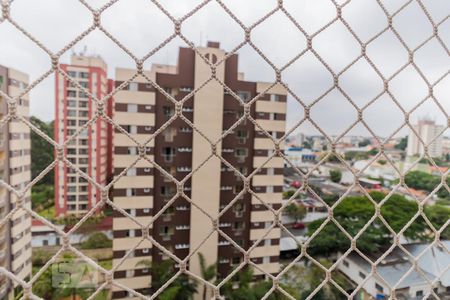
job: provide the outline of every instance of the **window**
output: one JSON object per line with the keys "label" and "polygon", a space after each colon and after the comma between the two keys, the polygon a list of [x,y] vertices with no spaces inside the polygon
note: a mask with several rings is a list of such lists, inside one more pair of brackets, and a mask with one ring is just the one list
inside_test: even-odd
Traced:
{"label": "window", "polygon": [[171,162],[173,158],[174,155],[175,157],[175,148],[167,147],[163,147],[162,152],[162,154],[166,162]]}
{"label": "window", "polygon": [[68,100],[67,103],[68,107],[76,107],[76,101],[72,100]]}
{"label": "window", "polygon": [[135,176],[137,175],[137,171],[136,168],[129,168],[131,169],[127,170],[126,175],[129,176]]}
{"label": "window", "polygon": [[87,93],[83,91],[79,91],[78,96],[80,98],[88,98],[89,97]]}
{"label": "window", "polygon": [[127,112],[129,112],[136,113],[138,110],[138,105],[136,104],[127,104]]}
{"label": "window", "polygon": [[172,127],[167,127],[163,132],[164,138],[166,142],[173,142],[176,135],[176,129]]}
{"label": "window", "polygon": [[134,275],[134,270],[126,270],[126,277],[129,278],[133,277]]}
{"label": "window", "polygon": [[85,79],[89,78],[89,73],[85,72],[80,72],[79,75],[79,77]]}
{"label": "window", "polygon": [[236,148],[235,153],[235,155],[238,160],[238,162],[244,162],[246,158],[248,153],[247,150],[248,149],[242,148]]}
{"label": "window", "polygon": [[174,111],[173,107],[165,106],[163,106],[163,113],[166,117],[170,117],[174,115]]}
{"label": "window", "polygon": [[135,237],[135,230],[133,229],[130,230],[129,229],[126,235],[128,236],[126,237]]}
{"label": "window", "polygon": [[275,94],[271,94],[270,97],[270,101],[274,102],[278,102],[279,100],[279,95]]}
{"label": "window", "polygon": [[131,91],[138,91],[138,83],[136,82],[130,82],[128,86],[128,90]]}
{"label": "window", "polygon": [[239,222],[234,222],[233,229],[236,230],[243,230],[245,226],[244,223],[245,222],[237,221]]}
{"label": "window", "polygon": [[130,197],[131,196],[136,196],[136,189],[132,188],[127,188],[126,191],[126,196]]}
{"label": "window", "polygon": [[143,248],[142,251],[142,253],[149,253],[149,248]]}
{"label": "window", "polygon": [[126,125],[125,127],[124,125],[124,130],[131,134],[137,134],[137,126],[135,125]]}
{"label": "window", "polygon": [[251,97],[250,92],[246,91],[238,91],[237,94],[239,97],[243,102],[247,102],[249,101]]}
{"label": "window", "polygon": [[420,290],[416,291],[416,297],[422,297],[423,295],[423,290]]}
{"label": "window", "polygon": [[266,193],[273,193],[274,191],[274,187],[272,186],[266,186]]}
{"label": "window", "polygon": [[76,91],[68,90],[67,93],[67,97],[76,97]]}
{"label": "window", "polygon": [[235,265],[239,265],[241,262],[241,257],[233,257],[232,260],[232,264]]}
{"label": "window", "polygon": [[68,71],[67,73],[69,77],[73,77],[73,78],[77,77],[77,72],[73,71]]}
{"label": "window", "polygon": [[360,272],[359,273],[359,278],[360,276],[363,280],[366,276],[364,273]]}
{"label": "window", "polygon": [[245,144],[248,136],[248,132],[245,130],[237,130],[237,133],[236,134],[240,144]]}
{"label": "window", "polygon": [[267,175],[274,175],[274,168],[268,168],[267,171]]}
{"label": "window", "polygon": [[377,290],[378,291],[382,293],[383,291],[383,287],[376,283],[375,282],[375,287]]}
{"label": "window", "polygon": [[347,260],[343,260],[343,264],[345,267],[349,267],[349,262]]}
{"label": "window", "polygon": [[143,211],[143,213],[147,214],[150,213],[150,209],[148,208],[144,208]]}
{"label": "window", "polygon": [[245,210],[245,205],[241,203],[236,203],[233,208],[233,210],[235,213],[236,217],[242,217]]}
{"label": "window", "polygon": [[173,228],[168,226],[162,226],[160,229],[160,236],[162,236],[162,237],[170,239],[170,235],[174,234],[173,233]]}
{"label": "window", "polygon": [[137,155],[138,153],[138,151],[137,147],[128,147],[127,152],[127,154],[132,155]]}

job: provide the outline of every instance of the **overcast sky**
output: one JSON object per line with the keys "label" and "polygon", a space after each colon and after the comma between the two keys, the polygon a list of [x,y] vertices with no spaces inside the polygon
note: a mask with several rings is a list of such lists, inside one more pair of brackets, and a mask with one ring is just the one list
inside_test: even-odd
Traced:
{"label": "overcast sky", "polygon": [[[91,13],[76,0],[15,0],[11,7],[11,17],[51,50],[56,52],[91,25]],[[137,56],[141,57],[160,43],[173,32],[173,24],[150,0],[120,0],[102,14],[102,22],[109,32],[119,40]],[[218,41],[225,50],[230,51],[243,40],[243,31],[225,12],[218,4],[212,1],[183,23],[182,30],[184,35],[196,44],[205,45],[207,40]],[[280,11],[252,31],[252,41],[280,68],[305,48],[305,38]],[[6,21],[0,24],[0,64],[24,71],[34,80],[51,67],[49,56]],[[311,53],[307,53],[283,72],[283,79],[305,104],[309,104],[332,85],[332,76]],[[360,47],[341,22],[337,22],[314,38],[313,46],[334,71],[339,72],[360,53]],[[356,120],[356,111],[338,91],[334,91],[312,107],[311,117],[329,134],[339,134]],[[387,19],[375,0],[352,0],[343,10],[343,16],[362,40],[366,41],[386,26]],[[341,86],[359,107],[366,103],[382,90],[382,82],[365,60],[360,60],[340,77]],[[313,33],[335,16],[336,10],[330,0],[284,0],[286,9],[308,33]],[[388,77],[407,61],[407,52],[389,30],[368,46],[367,53],[384,75]],[[131,58],[97,29],[74,46],[73,51],[80,52],[87,46],[87,54],[101,55],[108,64],[109,75],[113,78],[115,67],[135,67]],[[432,34],[432,27],[417,3],[413,2],[394,18],[394,26],[400,33],[409,47],[414,48]],[[382,136],[388,135],[403,122],[403,115],[386,94],[367,109],[363,116],[376,133]],[[409,110],[427,95],[428,87],[412,67],[408,67],[391,82],[390,89],[405,109]],[[429,81],[433,82],[450,70],[450,55],[434,38],[415,53],[415,60]],[[239,70],[246,73],[246,79],[257,81],[274,81],[274,73],[270,66],[247,44],[239,52]],[[45,120],[52,120],[54,116],[54,76],[50,76],[31,92],[31,113]],[[251,24],[274,8],[277,2],[272,0],[223,1],[245,25]],[[186,45],[181,39],[176,38],[146,62],[146,68],[152,63],[176,64],[178,47]],[[426,116],[433,118],[442,125],[447,124],[446,116],[430,99],[411,115],[413,120]],[[450,15],[449,0],[422,0],[436,23]],[[176,17],[184,15],[201,1],[161,0],[161,4]],[[446,113],[450,114],[450,74],[435,87],[434,92]],[[295,124],[303,115],[303,110],[293,97],[288,98],[288,126]],[[439,27],[439,36],[450,49],[450,18]],[[406,1],[386,0],[384,5],[392,13]],[[308,123],[296,130],[309,134],[318,133]],[[348,134],[369,135],[360,125]],[[98,7],[108,1],[89,0],[92,6]],[[62,57],[61,62],[69,62],[70,50]]]}

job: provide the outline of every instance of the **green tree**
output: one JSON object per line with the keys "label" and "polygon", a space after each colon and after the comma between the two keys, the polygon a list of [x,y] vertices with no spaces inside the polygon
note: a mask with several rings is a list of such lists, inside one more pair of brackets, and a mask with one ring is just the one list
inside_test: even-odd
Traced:
{"label": "green tree", "polygon": [[[190,300],[197,291],[196,283],[190,280],[185,274],[182,274],[176,278],[169,287],[165,289],[158,297],[159,300]],[[152,281],[150,284],[151,290],[154,294],[157,291],[168,281],[176,274],[175,263],[171,260],[165,260],[157,264],[152,264],[151,260],[143,260],[139,261],[137,265],[143,266],[152,269]]]}
{"label": "green tree", "polygon": [[291,189],[291,190],[284,191],[283,194],[283,199],[289,199],[295,194],[295,190]]}
{"label": "green tree", "polygon": [[[334,210],[334,217],[339,223],[351,236],[355,236],[369,221],[376,211],[374,205],[370,200],[364,196],[346,197]],[[381,214],[394,231],[398,232],[411,220],[418,210],[417,204],[400,195],[394,194],[385,202],[381,208]],[[333,222],[329,222],[311,242],[307,252],[312,254],[325,255],[329,255],[338,251],[346,251],[350,246],[350,241],[346,236]],[[361,236],[357,239],[357,247],[364,252],[377,252],[391,244],[392,240],[392,235],[383,223],[377,218],[374,222],[369,225]],[[412,239],[427,240],[430,238],[426,225],[422,219],[418,218],[408,228],[404,233],[405,237]],[[326,219],[322,219],[311,222],[308,226],[308,233],[313,234]],[[370,194],[374,201],[380,202],[386,195],[380,192],[375,192]]]}
{"label": "green tree", "polygon": [[[53,146],[32,130],[30,133],[31,145],[31,170],[32,178],[34,178],[40,174],[44,169],[54,161],[54,150]],[[39,129],[51,138],[53,138],[54,134],[54,122],[47,123],[34,116],[30,116],[30,121],[33,125]],[[43,177],[39,183],[40,184],[54,184],[54,174],[53,169]]]}
{"label": "green tree", "polygon": [[[405,177],[405,181],[406,185],[412,188],[421,190],[425,190],[429,192],[434,191],[441,181],[441,176],[435,175],[430,174],[422,171],[412,171],[407,173]],[[450,198],[449,192],[443,187],[442,187],[437,191],[437,195],[441,198]],[[447,185],[450,185],[450,177],[446,178]]]}
{"label": "green tree", "polygon": [[336,182],[334,183],[339,183],[341,181],[342,177],[342,171],[338,169],[332,169],[334,170],[330,170],[330,173],[329,171],[331,181]]}
{"label": "green tree", "polygon": [[408,141],[408,137],[406,136],[402,138],[401,138],[398,144],[396,145],[395,146],[396,149],[402,150],[404,151],[406,149]]}
{"label": "green tree", "polygon": [[112,240],[109,239],[104,233],[100,232],[94,232],[89,236],[87,240],[82,243],[81,244],[81,249],[90,249],[107,248],[111,248],[112,246]]}
{"label": "green tree", "polygon": [[296,223],[305,217],[307,212],[305,207],[294,202],[293,202],[286,206],[286,208],[284,210],[287,215],[295,220]]}
{"label": "green tree", "polygon": [[364,147],[370,145],[371,143],[370,139],[364,139],[364,140],[358,143],[359,148],[360,147]]}
{"label": "green tree", "polygon": [[[198,253],[200,266],[202,278],[207,281],[211,281],[216,277],[217,273],[217,269],[216,264],[213,264],[208,266],[206,265],[206,261],[204,256],[202,253]],[[207,285],[204,285],[203,290],[203,300],[207,300]]]}

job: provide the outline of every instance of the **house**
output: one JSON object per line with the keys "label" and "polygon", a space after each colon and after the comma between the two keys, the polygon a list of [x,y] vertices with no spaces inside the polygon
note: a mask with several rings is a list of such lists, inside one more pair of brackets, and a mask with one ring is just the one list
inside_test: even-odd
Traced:
{"label": "house", "polygon": [[[440,299],[450,299],[450,270],[446,268],[450,263],[450,241],[442,241],[441,245],[432,245],[425,243],[420,243],[404,244],[403,246],[412,256],[417,258],[417,269],[411,269],[413,266],[411,258],[407,254],[397,247],[378,264],[376,268],[377,273],[371,276],[372,264],[355,252],[351,253],[340,262],[337,269],[357,285],[362,284],[362,287],[359,293],[359,299],[387,299],[395,290],[396,299],[402,300],[411,299],[423,299],[430,291],[430,283],[436,280],[438,284],[433,288],[435,293],[439,295]],[[372,261],[376,261],[377,257],[373,256],[369,257]]]}

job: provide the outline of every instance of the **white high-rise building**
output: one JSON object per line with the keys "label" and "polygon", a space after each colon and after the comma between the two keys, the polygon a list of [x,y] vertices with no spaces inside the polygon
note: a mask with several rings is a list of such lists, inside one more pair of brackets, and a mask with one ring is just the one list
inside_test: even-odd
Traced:
{"label": "white high-rise building", "polygon": [[413,130],[410,130],[408,140],[407,155],[410,156],[420,155],[424,153],[424,145],[421,143],[420,139],[425,143],[428,147],[428,152],[431,157],[441,157],[443,154],[442,137],[441,133],[444,129],[444,126],[440,125],[436,125],[435,121],[427,119],[421,119],[417,124],[413,126],[418,135],[416,135]]}

